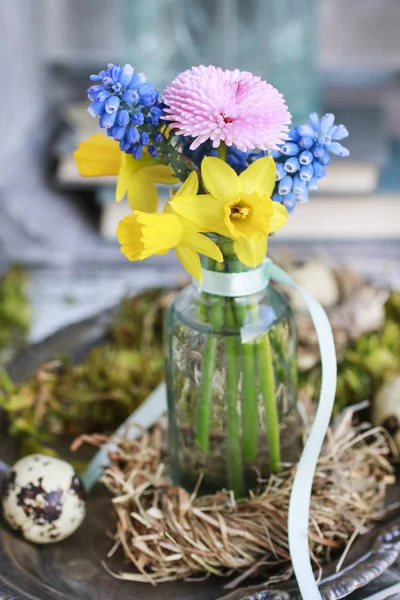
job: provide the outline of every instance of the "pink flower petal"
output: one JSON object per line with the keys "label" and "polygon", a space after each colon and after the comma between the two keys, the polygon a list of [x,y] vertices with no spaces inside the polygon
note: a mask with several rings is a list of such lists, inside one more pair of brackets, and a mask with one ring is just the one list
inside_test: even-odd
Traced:
{"label": "pink flower petal", "polygon": [[263,150],[274,149],[288,139],[288,128],[291,118],[282,95],[271,85],[248,72],[223,70],[212,66],[206,67],[202,65],[183,72],[165,89],[162,98],[166,105],[164,118],[172,122],[170,126],[179,134],[196,138],[191,145],[192,150],[208,139],[212,139],[214,147],[218,147],[222,141],[229,145],[233,144],[243,151],[256,148]]}

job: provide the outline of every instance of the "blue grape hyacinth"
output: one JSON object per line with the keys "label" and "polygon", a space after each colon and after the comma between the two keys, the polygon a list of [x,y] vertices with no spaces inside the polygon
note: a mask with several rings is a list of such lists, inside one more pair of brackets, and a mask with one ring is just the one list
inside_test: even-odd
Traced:
{"label": "blue grape hyacinth", "polygon": [[106,69],[97,74],[91,75],[90,79],[95,83],[88,90],[88,96],[91,101],[88,111],[94,117],[99,116],[99,125],[107,130],[107,134],[119,142],[121,150],[132,155],[137,159],[141,158],[144,146],[152,157],[156,157],[158,153],[156,146],[163,138],[159,128],[160,118],[164,113],[159,100],[159,94],[155,87],[147,81],[143,73],[134,73],[134,69],[129,63],[122,67],[116,64],[110,63]]}
{"label": "blue grape hyacinth", "polygon": [[289,213],[293,212],[297,203],[307,203],[309,191],[318,189],[318,180],[326,176],[326,167],[331,162],[330,153],[343,157],[349,156],[349,150],[343,146],[339,142],[350,134],[344,125],[334,125],[335,117],[332,113],[325,114],[320,120],[316,113],[310,113],[309,122],[295,127],[289,133],[289,140],[276,151],[271,152],[276,164],[276,182],[272,199],[285,205]]}

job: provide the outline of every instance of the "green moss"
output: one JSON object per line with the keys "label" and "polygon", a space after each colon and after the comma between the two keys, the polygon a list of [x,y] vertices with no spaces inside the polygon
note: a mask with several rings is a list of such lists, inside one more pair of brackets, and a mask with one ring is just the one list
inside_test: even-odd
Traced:
{"label": "green moss", "polygon": [[[348,405],[371,399],[382,384],[400,374],[400,292],[393,292],[388,299],[385,306],[384,322],[380,330],[363,334],[346,348],[338,362],[338,379],[335,407],[336,413]],[[310,371],[302,371],[301,376],[301,384],[314,398],[318,397],[321,379],[320,367],[318,365]]]}
{"label": "green moss", "polygon": [[108,341],[92,349],[82,364],[75,364],[67,357],[56,358],[40,367],[33,378],[21,385],[14,386],[4,371],[0,375],[0,406],[8,419],[8,434],[19,437],[21,453],[36,451],[46,451],[56,436],[105,431],[113,431],[149,394],[164,377],[164,355],[162,345],[162,331],[164,311],[172,293],[158,289],[147,292],[136,297],[123,299],[119,310],[110,327]]}
{"label": "green moss", "polygon": [[11,266],[0,279],[0,362],[9,356],[11,351],[21,348],[26,342],[27,336],[29,332],[31,318],[30,307],[26,292],[27,282],[27,278],[25,270],[21,267],[17,266]]}

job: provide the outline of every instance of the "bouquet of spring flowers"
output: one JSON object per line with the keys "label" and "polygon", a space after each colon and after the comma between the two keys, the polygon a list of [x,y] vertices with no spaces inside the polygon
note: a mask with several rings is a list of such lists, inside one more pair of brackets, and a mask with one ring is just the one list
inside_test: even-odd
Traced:
{"label": "bouquet of spring flowers", "polygon": [[[220,261],[222,257],[217,245],[206,236],[210,231],[233,239],[236,255],[244,265],[254,267],[261,263],[266,253],[268,236],[284,224],[297,205],[308,201],[309,191],[317,189],[319,179],[325,176],[331,153],[346,157],[349,151],[338,142],[349,135],[344,125],[334,125],[334,114],[327,114],[320,119],[315,113],[310,114],[309,122],[288,130],[291,118],[282,96],[274,87],[248,72],[222,70],[214,67],[195,67],[179,75],[164,91],[160,97],[154,86],[147,82],[143,73],[135,74],[132,65],[121,66],[109,64],[107,69],[90,77],[94,83],[88,90],[90,101],[89,112],[98,119],[108,138],[99,134],[80,144],[75,157],[81,176],[118,175],[116,194],[117,202],[127,195],[133,213],[120,223],[117,233],[123,252],[130,261],[139,260],[174,249],[186,270],[200,282],[202,275],[198,253]],[[176,194],[172,194],[162,213],[158,212],[157,184],[176,184],[180,181],[182,185]]]}
{"label": "bouquet of spring flowers", "polygon": [[[89,109],[107,135],[98,134],[81,143],[74,156],[82,176],[118,175],[116,194],[117,202],[126,196],[133,211],[118,224],[117,235],[122,252],[132,262],[174,249],[181,263],[197,283],[199,295],[196,301],[186,297],[175,305],[178,325],[167,319],[166,336],[170,355],[167,362],[171,439],[171,454],[175,456],[180,474],[176,479],[194,482],[187,474],[191,470],[195,479],[201,471],[209,474],[210,485],[221,483],[214,471],[226,471],[226,478],[221,481],[240,496],[251,486],[246,478],[246,465],[264,474],[258,459],[267,459],[271,471],[278,472],[282,459],[293,460],[293,453],[282,457],[282,414],[289,414],[288,405],[296,402],[294,344],[286,339],[290,317],[277,329],[278,313],[287,314],[275,297],[259,296],[267,286],[254,287],[267,253],[268,236],[284,225],[297,205],[308,201],[310,191],[317,189],[319,179],[325,177],[331,154],[346,156],[350,153],[339,142],[349,135],[345,125],[334,125],[334,114],[310,114],[308,123],[289,128],[291,118],[282,95],[271,85],[248,72],[224,70],[211,66],[194,67],[178,75],[161,95],[142,73],[135,73],[132,65],[109,64],[106,70],[90,77],[94,84],[87,90],[91,101]],[[180,184],[179,190],[172,192],[162,212],[158,211],[157,184]],[[247,274],[247,279],[241,279],[241,292],[229,290],[233,281],[213,276]],[[287,422],[288,446],[293,446],[294,433],[293,422]],[[225,431],[227,440],[221,453],[221,430]],[[195,350],[201,364],[192,367]],[[268,450],[264,452],[261,437],[266,439]]]}

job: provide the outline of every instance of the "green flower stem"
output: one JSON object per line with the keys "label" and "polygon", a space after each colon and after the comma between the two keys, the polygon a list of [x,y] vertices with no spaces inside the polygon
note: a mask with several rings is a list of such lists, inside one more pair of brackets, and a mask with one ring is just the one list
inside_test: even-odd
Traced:
{"label": "green flower stem", "polygon": [[198,317],[201,323],[207,323],[208,321],[208,310],[206,294],[202,291],[200,295],[201,297],[201,301],[198,306]]}
{"label": "green flower stem", "polygon": [[270,470],[274,473],[278,473],[281,469],[280,440],[279,421],[275,385],[275,379],[269,335],[265,334],[261,341],[256,347],[256,356],[258,368],[258,375],[265,408],[265,421],[269,451]]}
{"label": "green flower stem", "polygon": [[[242,364],[242,435],[243,457],[245,461],[253,461],[256,459],[258,450],[259,425],[258,414],[258,397],[256,379],[254,344],[242,343],[240,347],[241,360]],[[239,326],[243,326],[246,320],[246,316],[253,313],[255,307],[252,305],[246,306],[236,301],[235,306],[235,312]]]}
{"label": "green flower stem", "polygon": [[197,420],[196,443],[207,454],[209,450],[209,442],[210,422],[213,393],[213,377],[215,369],[218,337],[212,332],[220,326],[223,316],[223,299],[219,297],[215,297],[210,311],[211,331],[207,335],[203,360],[203,369],[199,395],[199,401],[197,409]]}
{"label": "green flower stem", "polygon": [[[240,437],[240,427],[237,403],[238,393],[238,366],[237,341],[234,335],[228,335],[225,342],[226,346],[227,365],[226,382],[227,422],[227,443],[228,485],[229,489],[234,491],[236,498],[244,497],[244,487]],[[230,328],[234,329],[235,325],[234,315],[232,309],[232,300],[227,299],[225,309],[226,325]]]}
{"label": "green flower stem", "polygon": [[164,138],[160,143],[156,144],[157,149],[162,162],[170,166],[178,179],[183,183],[194,169],[195,171],[195,165],[186,157],[173,145],[171,138]]}
{"label": "green flower stem", "polygon": [[224,161],[226,162],[227,151],[227,147],[225,143],[221,141],[217,151],[218,157],[219,158]]}

